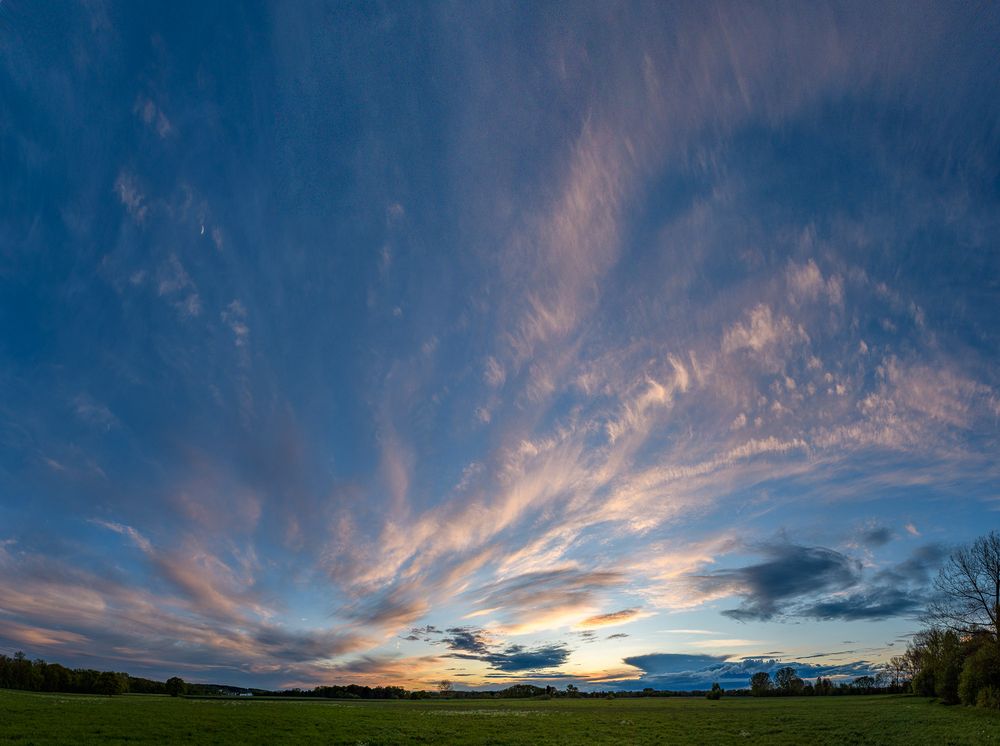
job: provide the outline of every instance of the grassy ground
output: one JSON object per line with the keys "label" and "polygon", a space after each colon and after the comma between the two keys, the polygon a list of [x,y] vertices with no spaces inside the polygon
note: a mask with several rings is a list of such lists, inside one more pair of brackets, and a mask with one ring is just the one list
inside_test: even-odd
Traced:
{"label": "grassy ground", "polygon": [[7,744],[282,744],[394,744],[403,743],[536,744],[818,744],[1000,744],[1000,713],[957,707],[947,707],[921,699],[900,696],[773,699],[725,699],[715,703],[700,699],[539,700],[398,702],[204,700],[146,696],[105,697],[0,691],[0,743]]}

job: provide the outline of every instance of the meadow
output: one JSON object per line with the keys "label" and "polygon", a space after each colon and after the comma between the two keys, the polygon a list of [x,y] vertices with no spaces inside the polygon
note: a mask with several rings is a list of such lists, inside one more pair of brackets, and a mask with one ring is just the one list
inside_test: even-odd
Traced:
{"label": "meadow", "polygon": [[328,701],[173,698],[153,695],[99,696],[0,691],[0,743],[9,744],[294,744],[588,744],[928,744],[1000,744],[1000,713],[962,707],[947,707],[923,698],[904,696],[874,696],[806,698],[724,698],[716,703],[702,699],[558,699],[548,700]]}

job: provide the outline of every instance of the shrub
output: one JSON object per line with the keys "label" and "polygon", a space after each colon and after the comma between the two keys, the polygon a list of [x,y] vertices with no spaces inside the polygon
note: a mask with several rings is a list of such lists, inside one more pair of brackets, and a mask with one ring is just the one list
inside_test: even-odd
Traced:
{"label": "shrub", "polygon": [[979,692],[979,696],[976,697],[976,707],[984,707],[989,710],[1000,710],[1000,690],[993,686],[984,686]]}
{"label": "shrub", "polygon": [[955,632],[936,629],[931,629],[920,633],[914,640],[914,646],[920,657],[920,672],[913,678],[912,687],[915,694],[923,696],[936,696],[944,703],[953,704],[960,702],[958,687],[965,652],[961,639]]}
{"label": "shrub", "polygon": [[[1000,692],[1000,646],[994,642],[987,642],[966,658],[960,676],[958,690],[962,703],[969,705],[979,705],[979,692],[989,689]],[[988,707],[991,705],[982,705]]]}
{"label": "shrub", "polygon": [[990,709],[1000,709],[1000,688],[990,686],[986,686],[979,690],[975,704],[979,707]]}
{"label": "shrub", "polygon": [[934,671],[930,668],[924,668],[913,679],[911,683],[912,693],[918,696],[929,697],[933,697],[935,693]]}

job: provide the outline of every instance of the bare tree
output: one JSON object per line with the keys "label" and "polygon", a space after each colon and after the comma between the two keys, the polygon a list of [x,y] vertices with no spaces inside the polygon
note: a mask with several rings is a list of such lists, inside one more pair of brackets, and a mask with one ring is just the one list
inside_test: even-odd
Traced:
{"label": "bare tree", "polygon": [[934,583],[938,596],[929,604],[927,618],[929,622],[963,634],[985,631],[997,639],[1000,632],[1000,534],[995,531],[978,539],[970,546],[959,549],[950,556]]}

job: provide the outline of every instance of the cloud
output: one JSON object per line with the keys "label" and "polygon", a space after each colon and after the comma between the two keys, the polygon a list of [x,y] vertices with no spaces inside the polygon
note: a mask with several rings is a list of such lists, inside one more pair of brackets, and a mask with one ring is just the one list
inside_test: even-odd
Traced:
{"label": "cloud", "polygon": [[565,663],[571,652],[565,645],[557,644],[528,649],[521,645],[510,645],[501,652],[493,652],[479,658],[499,671],[514,672],[530,670],[534,671],[557,667]]}
{"label": "cloud", "polygon": [[578,626],[585,628],[597,628],[610,626],[614,626],[636,620],[644,615],[640,608],[627,608],[619,611],[596,615],[587,618],[580,622]]}
{"label": "cloud", "polygon": [[740,608],[726,610],[724,614],[740,621],[771,619],[786,612],[785,604],[803,596],[827,592],[842,591],[856,585],[861,579],[861,564],[836,551],[820,547],[807,547],[786,543],[761,546],[761,552],[770,558],[766,562],[730,570],[720,570],[694,579],[703,591],[724,592],[744,597]]}
{"label": "cloud", "polygon": [[442,642],[451,650],[484,655],[489,652],[489,639],[482,630],[469,627],[460,627],[447,629],[450,636],[442,638]]}
{"label": "cloud", "polygon": [[[196,286],[176,254],[171,254],[166,262],[159,268],[157,289],[158,295],[162,297],[174,297],[173,304],[184,318],[192,318],[201,314],[201,299]],[[178,294],[184,297],[177,298]]]}
{"label": "cloud", "polygon": [[74,412],[81,420],[102,430],[107,431],[120,425],[120,421],[106,405],[96,401],[87,395],[81,394],[74,399]]}
{"label": "cloud", "polygon": [[530,648],[515,644],[491,651],[482,653],[452,653],[452,657],[470,660],[482,661],[495,670],[505,672],[539,671],[551,668],[555,668],[566,662],[571,652],[566,646],[561,643]]}
{"label": "cloud", "polygon": [[234,343],[237,348],[242,348],[247,345],[249,337],[249,328],[246,323],[247,312],[242,302],[237,299],[231,302],[220,314],[222,321],[228,325],[234,336]]}
{"label": "cloud", "polygon": [[151,99],[140,96],[136,101],[135,105],[133,110],[147,126],[151,127],[160,137],[164,139],[170,136],[173,132],[173,126],[169,120],[163,112]]}
{"label": "cloud", "polygon": [[739,621],[762,621],[804,618],[823,620],[876,620],[917,615],[923,607],[931,572],[947,553],[940,545],[928,545],[918,548],[907,560],[864,575],[861,562],[834,550],[820,547],[805,547],[787,543],[763,545],[757,549],[770,557],[768,561],[735,569],[720,570],[709,574],[691,576],[691,580],[701,592],[714,597],[718,594],[742,596],[740,607],[723,611],[724,615]]}
{"label": "cloud", "polygon": [[718,656],[698,654],[681,654],[653,653],[624,658],[623,663],[638,668],[646,674],[660,675],[702,669],[724,662],[730,656]]}
{"label": "cloud", "polygon": [[149,209],[145,196],[139,186],[135,176],[127,171],[121,171],[118,176],[115,183],[115,190],[122,204],[136,223],[140,224],[144,222]]}
{"label": "cloud", "polygon": [[866,545],[874,547],[881,547],[889,543],[893,538],[893,534],[891,530],[883,526],[874,526],[863,531],[861,538]]}
{"label": "cloud", "polygon": [[118,523],[96,519],[91,519],[90,522],[124,536],[126,536],[142,551],[146,554],[153,554],[152,546],[148,539],[132,527]]}
{"label": "cloud", "polygon": [[875,577],[878,581],[899,587],[908,584],[922,586],[928,585],[933,575],[941,565],[942,561],[949,555],[949,550],[945,545],[937,543],[930,543],[918,547],[912,551],[908,558],[896,564],[883,569],[876,573]]}
{"label": "cloud", "polygon": [[489,356],[486,361],[483,376],[485,382],[490,386],[494,388],[498,388],[502,387],[506,379],[506,371],[500,362],[494,356]]}
{"label": "cloud", "polygon": [[[108,569],[96,573],[60,559],[22,552],[13,557],[0,552],[0,593],[4,597],[5,618],[0,621],[0,636],[71,665],[91,664],[96,649],[101,660],[127,664],[134,674],[160,676],[189,671],[215,676],[256,675],[264,682],[276,673],[307,669],[314,661],[358,649],[372,642],[351,626],[325,630],[291,630],[266,620],[274,614],[249,594],[228,588],[222,580],[228,571],[219,561],[164,555],[144,535],[132,527],[111,521],[96,520],[92,523],[129,539],[150,561],[155,573],[145,586],[132,587],[117,573]],[[170,586],[159,585],[161,576]]]}
{"label": "cloud", "polygon": [[888,587],[876,587],[869,591],[829,599],[806,605],[797,611],[798,615],[815,619],[852,621],[859,620],[879,620],[902,616],[916,617],[923,609],[922,599],[913,596],[909,589],[899,589]]}
{"label": "cloud", "polygon": [[503,622],[503,628],[509,634],[520,634],[572,624],[591,616],[602,592],[620,585],[625,577],[621,573],[610,571],[586,571],[570,567],[526,573],[506,579],[479,589],[475,595],[474,607],[489,614],[496,613]]}
{"label": "cloud", "polygon": [[822,296],[832,305],[839,306],[843,304],[844,288],[842,278],[835,276],[825,279],[813,259],[809,259],[805,264],[790,263],[786,275],[790,293],[793,302],[815,301]]}
{"label": "cloud", "polygon": [[631,164],[622,135],[604,124],[592,120],[585,123],[573,146],[554,199],[547,209],[530,222],[531,228],[526,235],[519,236],[509,253],[523,256],[529,245],[535,247],[537,259],[530,268],[533,278],[526,288],[514,327],[508,338],[513,349],[515,363],[521,363],[535,356],[538,345],[564,339],[593,305],[595,285],[616,260],[619,252],[618,221],[622,200],[629,187]]}
{"label": "cloud", "polygon": [[433,627],[414,629],[407,639],[422,640],[436,644],[442,644],[449,650],[448,657],[483,662],[494,670],[506,672],[534,671],[560,666],[567,660],[572,651],[563,642],[529,647],[524,645],[499,642],[496,636],[480,628],[463,626],[449,628],[442,632]]}
{"label": "cloud", "polygon": [[253,633],[253,640],[274,662],[285,665],[331,659],[343,652],[357,648],[357,637],[355,633],[333,630],[292,630],[264,624],[257,628]]}
{"label": "cloud", "polygon": [[769,305],[759,303],[750,311],[746,320],[737,322],[728,328],[723,336],[721,348],[723,352],[729,354],[744,350],[766,362],[772,368],[778,366],[778,352],[791,346],[809,341],[809,336],[801,325],[794,324],[789,316],[775,314]]}
{"label": "cloud", "polygon": [[397,588],[385,592],[368,594],[360,601],[350,606],[344,613],[363,627],[371,627],[379,629],[394,630],[404,628],[421,618],[430,608],[427,600],[413,597],[412,593]]}

